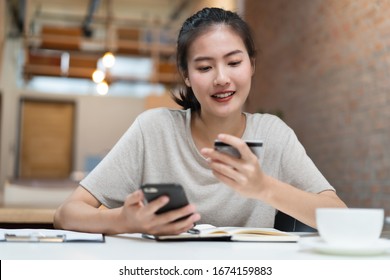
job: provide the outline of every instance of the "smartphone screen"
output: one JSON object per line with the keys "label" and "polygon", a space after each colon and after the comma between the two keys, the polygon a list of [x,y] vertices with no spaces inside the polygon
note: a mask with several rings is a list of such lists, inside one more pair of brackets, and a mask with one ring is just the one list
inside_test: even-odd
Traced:
{"label": "smartphone screen", "polygon": [[[222,152],[237,158],[241,158],[241,156],[238,150],[234,147],[221,141],[217,140],[215,140],[214,145],[214,149],[218,151]],[[253,153],[259,158],[260,154],[260,149],[263,145],[263,142],[259,140],[247,140],[246,143],[252,152]]]}
{"label": "smartphone screen", "polygon": [[189,203],[183,188],[180,184],[170,183],[166,184],[146,184],[141,187],[147,202],[151,202],[164,194],[170,198],[169,202],[157,211],[156,214],[160,214],[169,211],[177,209],[185,206],[189,204]]}

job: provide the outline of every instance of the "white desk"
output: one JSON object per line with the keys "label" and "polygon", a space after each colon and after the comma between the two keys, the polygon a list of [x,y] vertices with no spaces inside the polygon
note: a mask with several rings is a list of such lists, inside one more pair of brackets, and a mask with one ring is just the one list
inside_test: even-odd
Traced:
{"label": "white desk", "polygon": [[390,260],[390,253],[376,256],[334,256],[305,251],[301,250],[297,243],[256,243],[234,242],[158,242],[151,240],[143,239],[137,234],[126,234],[128,235],[106,236],[106,243],[20,243],[0,242],[0,259],[5,260],[31,259],[44,260],[127,260],[337,260],[341,259],[352,260],[366,259],[375,260]]}

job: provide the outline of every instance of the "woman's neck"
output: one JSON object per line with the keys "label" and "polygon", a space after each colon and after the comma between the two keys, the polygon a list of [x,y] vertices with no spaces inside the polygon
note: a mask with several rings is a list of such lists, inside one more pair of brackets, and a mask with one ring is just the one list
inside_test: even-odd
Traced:
{"label": "woman's neck", "polygon": [[223,133],[229,134],[238,137],[242,137],[245,130],[246,124],[246,119],[245,114],[240,112],[236,114],[225,118],[220,118],[200,113],[198,114],[192,114],[191,121],[191,130],[193,139],[199,151],[204,147],[212,147],[214,141],[217,137],[218,134]]}

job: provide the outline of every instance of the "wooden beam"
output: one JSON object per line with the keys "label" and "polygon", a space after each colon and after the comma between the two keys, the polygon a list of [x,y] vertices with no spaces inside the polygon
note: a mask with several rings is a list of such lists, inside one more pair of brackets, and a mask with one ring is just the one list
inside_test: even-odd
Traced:
{"label": "wooden beam", "polygon": [[26,77],[37,76],[47,76],[62,77],[83,78],[92,79],[92,73],[94,72],[95,68],[74,67],[70,67],[68,71],[68,73],[63,73],[61,72],[61,68],[57,66],[43,65],[34,65],[30,64],[24,66],[24,74]]}

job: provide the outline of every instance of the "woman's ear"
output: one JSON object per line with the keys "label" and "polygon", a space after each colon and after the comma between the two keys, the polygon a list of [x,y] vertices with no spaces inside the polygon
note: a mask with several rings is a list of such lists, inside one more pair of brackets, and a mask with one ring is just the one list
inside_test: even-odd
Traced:
{"label": "woman's ear", "polygon": [[191,85],[190,81],[188,77],[187,77],[185,79],[184,77],[185,84],[188,86],[186,87],[191,87]]}
{"label": "woman's ear", "polygon": [[256,66],[255,68],[256,61],[254,57],[253,59],[251,59],[252,73],[252,77],[255,73],[255,70]]}
{"label": "woman's ear", "polygon": [[184,71],[180,71],[180,76],[181,74],[182,78],[184,81],[187,87],[191,87],[190,81],[188,77],[186,72]]}

